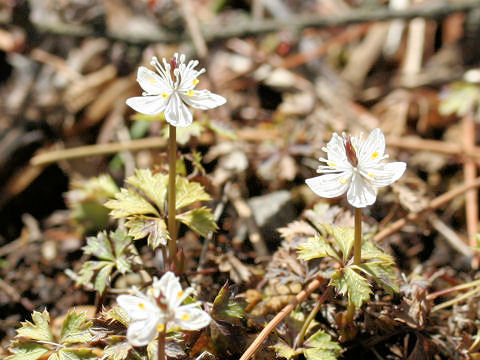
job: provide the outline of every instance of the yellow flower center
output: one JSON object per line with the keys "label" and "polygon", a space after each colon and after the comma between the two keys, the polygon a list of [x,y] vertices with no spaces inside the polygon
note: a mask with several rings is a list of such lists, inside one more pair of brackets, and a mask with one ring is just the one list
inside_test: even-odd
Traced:
{"label": "yellow flower center", "polygon": [[168,98],[168,94],[164,93],[163,93],[160,95],[164,98]]}
{"label": "yellow flower center", "polygon": [[367,175],[372,178],[375,178],[374,174],[370,173]]}
{"label": "yellow flower center", "polygon": [[143,303],[139,303],[138,306],[140,309],[145,310],[146,307],[145,306]]}
{"label": "yellow flower center", "polygon": [[376,151],[372,153],[371,158],[373,160],[375,160],[377,157],[378,159],[379,153]]}
{"label": "yellow flower center", "polygon": [[200,81],[197,79],[195,79],[192,81],[193,85],[197,85]]}
{"label": "yellow flower center", "polygon": [[184,321],[188,321],[190,319],[190,315],[187,313],[185,313],[181,315],[181,319]]}
{"label": "yellow flower center", "polygon": [[192,90],[188,90],[186,95],[190,97],[194,95],[196,93]]}

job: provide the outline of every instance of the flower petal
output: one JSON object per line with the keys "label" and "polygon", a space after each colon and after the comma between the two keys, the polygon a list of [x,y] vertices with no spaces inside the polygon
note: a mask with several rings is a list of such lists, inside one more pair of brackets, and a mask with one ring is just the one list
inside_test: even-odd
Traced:
{"label": "flower petal", "polygon": [[352,178],[347,194],[347,199],[349,203],[353,206],[357,208],[361,208],[365,207],[374,203],[376,199],[376,192],[375,188],[368,183],[361,175],[355,174]]}
{"label": "flower petal", "polygon": [[126,295],[121,295],[116,299],[119,305],[127,314],[132,321],[139,321],[147,319],[153,317],[159,313],[158,308],[156,304],[152,304],[148,299],[136,296]]}
{"label": "flower petal", "polygon": [[367,138],[363,143],[358,150],[358,159],[360,164],[366,164],[369,162],[374,161],[378,162],[380,160],[384,158],[385,146],[385,138],[383,133],[380,128],[375,128],[377,129],[372,130]]}
{"label": "flower petal", "polygon": [[344,138],[340,136],[336,133],[334,133],[331,139],[327,144],[326,148],[324,149],[327,153],[328,162],[336,164],[337,166],[341,164],[346,166],[346,163],[349,163],[346,154],[345,146],[344,142]]}
{"label": "flower petal", "polygon": [[171,92],[170,87],[166,82],[161,76],[145,67],[141,66],[138,70],[137,75],[137,81],[143,90],[150,95],[159,95],[163,93],[167,93]]}
{"label": "flower petal", "polygon": [[158,331],[157,327],[161,319],[154,317],[150,317],[143,321],[137,321],[130,324],[127,331],[127,339],[130,344],[134,346],[144,346],[149,344],[156,336]]}
{"label": "flower petal", "polygon": [[176,313],[176,317],[174,323],[176,325],[182,329],[187,330],[197,330],[205,327],[209,325],[211,318],[209,314],[202,310],[198,308],[184,307],[180,307]]}
{"label": "flower petal", "polygon": [[132,108],[136,111],[143,114],[150,115],[156,115],[162,113],[165,109],[167,105],[168,101],[168,97],[164,98],[163,96],[159,95],[157,96],[149,96],[133,97],[126,100],[126,104]]}
{"label": "flower petal", "polygon": [[343,194],[347,191],[352,173],[346,171],[340,173],[323,175],[312,178],[306,180],[306,184],[310,187],[310,189],[314,192],[319,196],[327,198],[332,198],[337,197]]}
{"label": "flower petal", "polygon": [[406,162],[391,162],[393,163],[381,164],[377,168],[369,169],[370,171],[367,178],[375,187],[382,187],[387,186],[391,184],[397,180],[404,174],[406,167]]}
{"label": "flower petal", "polygon": [[191,90],[188,94],[184,92],[180,92],[180,96],[185,103],[195,108],[203,110],[211,109],[217,107],[226,103],[226,99],[219,95],[212,93],[207,90]]}
{"label": "flower petal", "polygon": [[182,299],[184,293],[181,286],[179,279],[171,272],[166,272],[161,278],[160,280],[155,280],[152,286],[159,294],[163,294],[167,300],[169,308],[173,310],[179,305],[179,300],[183,301],[184,298]]}
{"label": "flower petal", "polygon": [[183,102],[177,93],[171,93],[170,100],[165,110],[165,117],[168,123],[174,126],[185,127],[190,126],[193,120],[193,116],[191,112]]}

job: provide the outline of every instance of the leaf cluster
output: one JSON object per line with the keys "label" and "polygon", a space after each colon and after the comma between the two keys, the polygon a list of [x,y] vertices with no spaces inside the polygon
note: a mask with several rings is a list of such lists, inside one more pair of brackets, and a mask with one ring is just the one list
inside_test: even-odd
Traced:
{"label": "leaf cluster", "polygon": [[362,264],[358,265],[353,264],[352,252],[354,243],[354,229],[349,227],[342,227],[326,224],[322,225],[323,234],[317,234],[298,246],[298,255],[301,260],[310,260],[320,258],[331,258],[340,265],[330,273],[330,286],[334,286],[339,293],[348,296],[348,302],[354,305],[357,309],[361,307],[364,302],[368,301],[372,292],[366,275],[370,276],[388,292],[391,293],[399,291],[396,281],[397,277],[393,258],[375,245],[371,240],[364,238],[362,245]]}
{"label": "leaf cluster", "polygon": [[46,310],[41,313],[34,311],[32,315],[32,322],[27,321],[21,323],[21,327],[17,330],[17,334],[9,348],[12,355],[7,356],[5,360],[36,360],[41,358],[51,360],[81,360],[98,359],[88,344],[93,338],[89,330],[93,325],[87,318],[85,313],[76,313],[72,311],[67,314],[64,320],[61,328],[61,332],[58,338],[55,337],[50,326],[50,315]]}
{"label": "leaf cluster", "polygon": [[[127,187],[122,189],[115,195],[115,199],[108,201],[105,205],[111,210],[110,215],[118,219],[126,219],[126,225],[129,234],[135,240],[147,237],[149,245],[154,249],[161,245],[166,245],[170,236],[168,232],[165,220],[166,214],[165,208],[168,185],[168,175],[159,173],[154,174],[148,169],[138,169],[134,175],[126,179]],[[211,210],[205,207],[189,209],[190,206],[198,202],[211,200],[210,196],[199,183],[192,182],[181,176],[176,177],[176,202],[175,207],[177,211],[176,219],[201,236],[206,236],[208,232],[217,230]]]}

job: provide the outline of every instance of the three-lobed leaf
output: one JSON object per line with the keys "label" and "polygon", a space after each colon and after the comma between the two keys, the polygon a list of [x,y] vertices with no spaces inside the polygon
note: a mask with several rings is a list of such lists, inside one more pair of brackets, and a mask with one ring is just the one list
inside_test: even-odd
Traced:
{"label": "three-lobed leaf", "polygon": [[176,215],[176,219],[186,225],[191,229],[205,238],[210,231],[217,231],[218,227],[215,222],[212,212],[208,208],[202,207],[201,208],[193,209],[184,213]]}
{"label": "three-lobed leaf", "polygon": [[331,257],[339,261],[341,260],[338,255],[328,242],[322,235],[316,234],[315,237],[309,239],[303,243],[299,245],[298,250],[299,258],[303,260],[309,260],[317,258]]}
{"label": "three-lobed leaf", "polygon": [[168,232],[167,227],[164,220],[160,218],[141,216],[137,216],[129,218],[125,225],[129,229],[128,234],[133,237],[134,240],[142,239],[146,237],[149,245],[154,249],[161,245],[165,246],[170,236]]}
{"label": "three-lobed leaf", "polygon": [[348,294],[348,302],[354,305],[358,310],[365,301],[369,300],[371,292],[370,285],[367,280],[353,269],[349,267],[347,267],[337,271],[333,274],[329,284],[335,287],[339,293],[344,294],[342,295]]}

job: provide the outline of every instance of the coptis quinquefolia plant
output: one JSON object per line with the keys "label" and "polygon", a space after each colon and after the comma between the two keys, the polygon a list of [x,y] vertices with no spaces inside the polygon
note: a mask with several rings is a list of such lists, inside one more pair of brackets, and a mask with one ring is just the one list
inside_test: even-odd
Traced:
{"label": "coptis quinquefolia plant", "polygon": [[141,97],[135,97],[127,99],[126,103],[140,114],[153,115],[164,113],[166,119],[169,124],[169,167],[168,200],[169,261],[170,266],[175,268],[177,248],[177,225],[175,219],[175,203],[176,155],[176,127],[186,127],[192,124],[193,116],[187,105],[202,110],[211,109],[224,104],[227,100],[219,95],[212,93],[208,90],[195,90],[199,82],[198,77],[206,71],[203,67],[200,71],[195,69],[199,63],[197,60],[191,60],[185,65],[185,55],[176,53],[169,63],[164,57],[161,64],[156,57],[152,58],[151,65],[155,67],[156,73],[142,66],[138,68],[137,81],[144,91]]}

